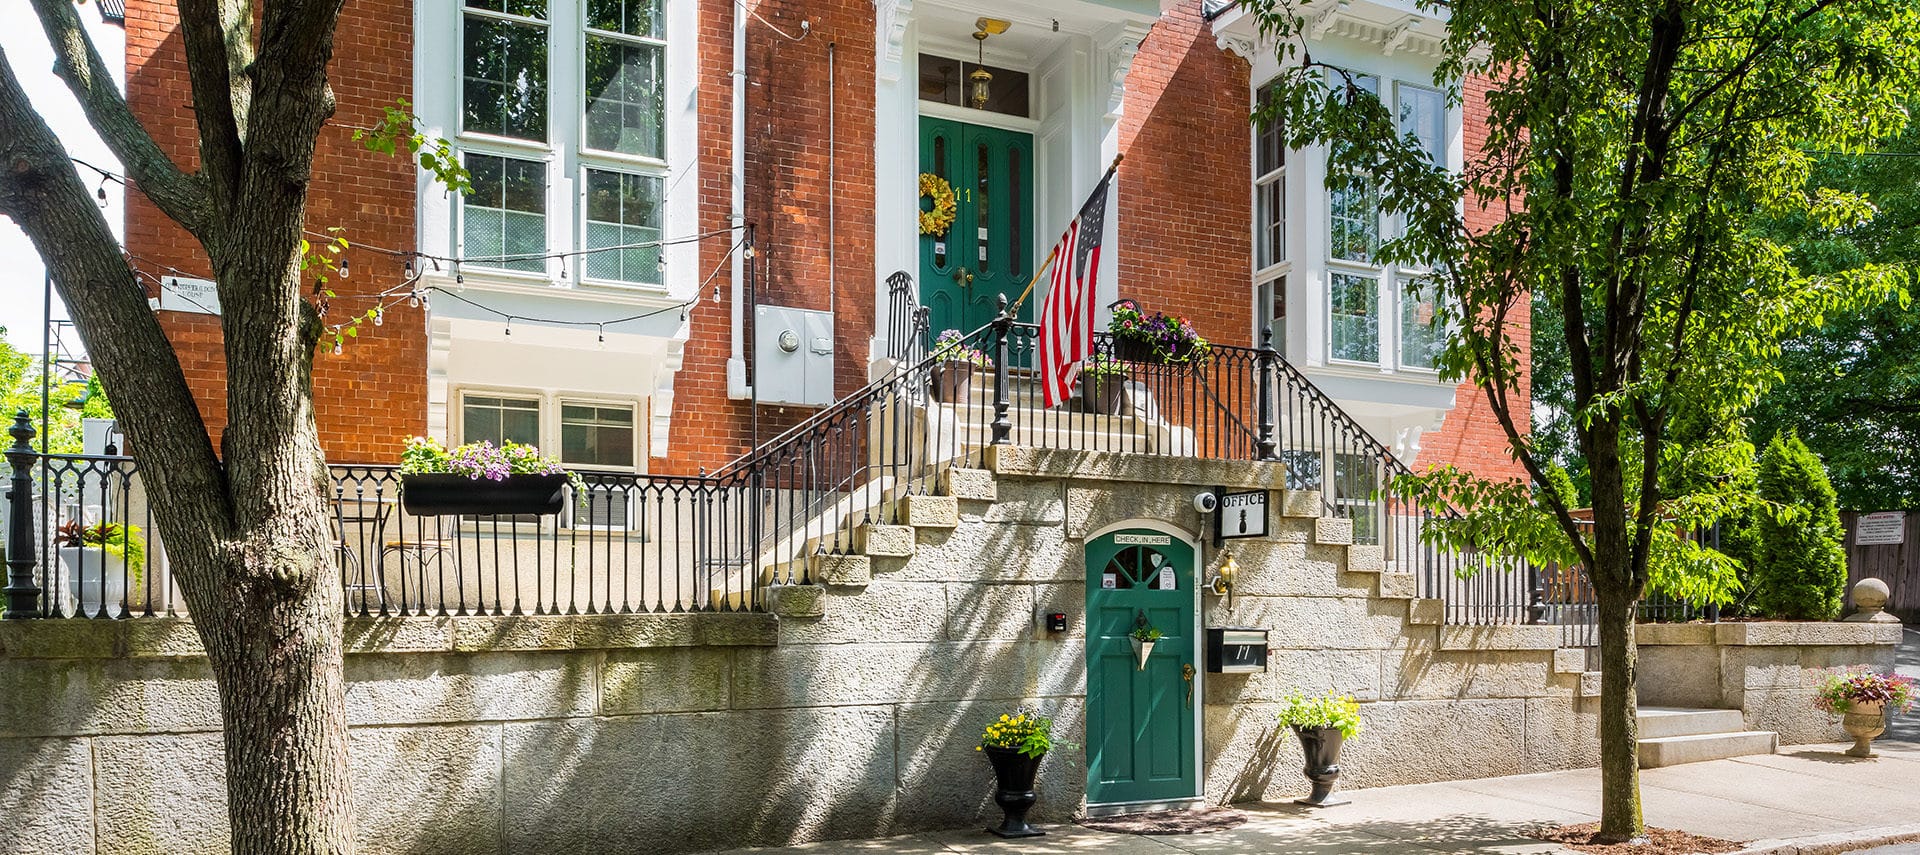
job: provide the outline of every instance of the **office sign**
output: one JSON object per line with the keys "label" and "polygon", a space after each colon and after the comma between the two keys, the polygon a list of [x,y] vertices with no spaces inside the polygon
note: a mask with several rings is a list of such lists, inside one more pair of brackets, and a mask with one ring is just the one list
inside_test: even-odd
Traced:
{"label": "office sign", "polygon": [[1226,492],[1221,495],[1218,513],[1218,532],[1222,538],[1265,537],[1268,532],[1268,492],[1263,490],[1240,492]]}

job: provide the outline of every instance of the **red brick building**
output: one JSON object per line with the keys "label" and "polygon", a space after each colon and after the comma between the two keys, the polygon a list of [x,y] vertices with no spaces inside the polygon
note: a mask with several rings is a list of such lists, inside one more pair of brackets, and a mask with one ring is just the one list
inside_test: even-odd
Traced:
{"label": "red brick building", "polygon": [[[1189,318],[1213,341],[1251,346],[1268,327],[1282,353],[1408,462],[1456,462],[1487,474],[1519,475],[1477,391],[1436,379],[1431,304],[1407,288],[1422,272],[1377,264],[1374,249],[1394,226],[1374,199],[1327,192],[1321,151],[1289,151],[1246,119],[1261,85],[1280,71],[1242,14],[1196,0],[1077,0],[1049,4],[904,0],[471,0],[458,4],[347,0],[331,74],[340,109],[321,140],[309,226],[344,230],[352,275],[334,282],[336,318],[384,305],[383,321],[316,365],[316,392],[323,442],[335,462],[391,462],[406,436],[532,441],[577,466],[683,474],[723,464],[773,432],[862,385],[888,345],[888,275],[906,270],[939,328],[975,326],[996,293],[1016,294],[1109,163],[1121,154],[1100,302],[1123,296]],[[1438,158],[1457,168],[1472,159],[1485,132],[1478,88],[1455,106],[1430,82],[1445,22],[1393,0],[1357,0],[1317,11],[1308,32],[1316,56],[1359,72]],[[170,3],[128,0],[128,95],[135,112],[178,161],[192,169],[195,152],[181,41]],[[474,177],[474,193],[451,197],[405,160],[366,153],[350,136],[404,97],[430,134],[450,139]],[[214,307],[157,294],[212,431],[225,425],[222,356]],[[135,194],[127,209],[128,248],[151,275],[187,280],[208,275],[190,240]],[[760,378],[758,423],[751,417],[754,352],[781,323],[801,328],[814,379]],[[938,239],[918,233],[918,174],[939,172],[957,189],[959,224]],[[431,290],[424,306],[377,296],[412,276]],[[973,107],[970,77],[982,65],[993,75],[986,103]],[[744,224],[754,225],[755,257],[738,250]]]}

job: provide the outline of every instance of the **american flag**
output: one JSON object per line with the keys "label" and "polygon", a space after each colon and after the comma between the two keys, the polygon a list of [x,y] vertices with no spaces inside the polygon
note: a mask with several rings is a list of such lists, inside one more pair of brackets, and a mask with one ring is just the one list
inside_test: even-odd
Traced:
{"label": "american flag", "polygon": [[1050,254],[1051,274],[1040,321],[1040,358],[1045,407],[1054,407],[1068,396],[1081,361],[1093,354],[1093,320],[1096,284],[1110,188],[1118,163],[1108,169]]}

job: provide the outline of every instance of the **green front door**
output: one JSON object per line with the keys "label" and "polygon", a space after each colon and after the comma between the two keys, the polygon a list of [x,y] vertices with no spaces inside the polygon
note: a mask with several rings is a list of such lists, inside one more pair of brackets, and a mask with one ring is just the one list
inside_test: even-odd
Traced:
{"label": "green front door", "polygon": [[[1032,135],[924,116],[920,120],[920,171],[944,178],[953,189],[956,206],[954,222],[944,235],[921,235],[921,300],[931,311],[931,331],[934,336],[949,328],[967,333],[993,320],[997,295],[1017,300],[1033,275],[1033,166]],[[1020,320],[1031,320],[1038,295],[1031,296],[1020,306]],[[922,197],[920,209],[931,210],[932,201]]]}
{"label": "green front door", "polygon": [[[1192,546],[1166,533],[1145,529],[1127,529],[1098,537],[1086,546],[1088,694],[1087,704],[1088,802],[1112,803],[1187,799],[1198,795],[1195,729],[1195,553]],[[1144,670],[1139,669],[1129,635],[1142,619],[1165,634],[1152,649]]]}

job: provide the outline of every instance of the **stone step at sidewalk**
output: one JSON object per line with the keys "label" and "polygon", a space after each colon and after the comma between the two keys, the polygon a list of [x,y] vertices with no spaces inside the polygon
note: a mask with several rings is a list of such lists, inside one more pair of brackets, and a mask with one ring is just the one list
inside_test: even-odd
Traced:
{"label": "stone step at sidewalk", "polygon": [[1736,732],[1665,737],[1638,740],[1639,764],[1641,768],[1653,768],[1735,757],[1776,753],[1779,738],[1775,732],[1763,731],[1742,731]]}
{"label": "stone step at sidewalk", "polygon": [[1707,709],[1643,706],[1637,710],[1638,733],[1642,741],[1660,738],[1745,732],[1743,713],[1737,709]]}

